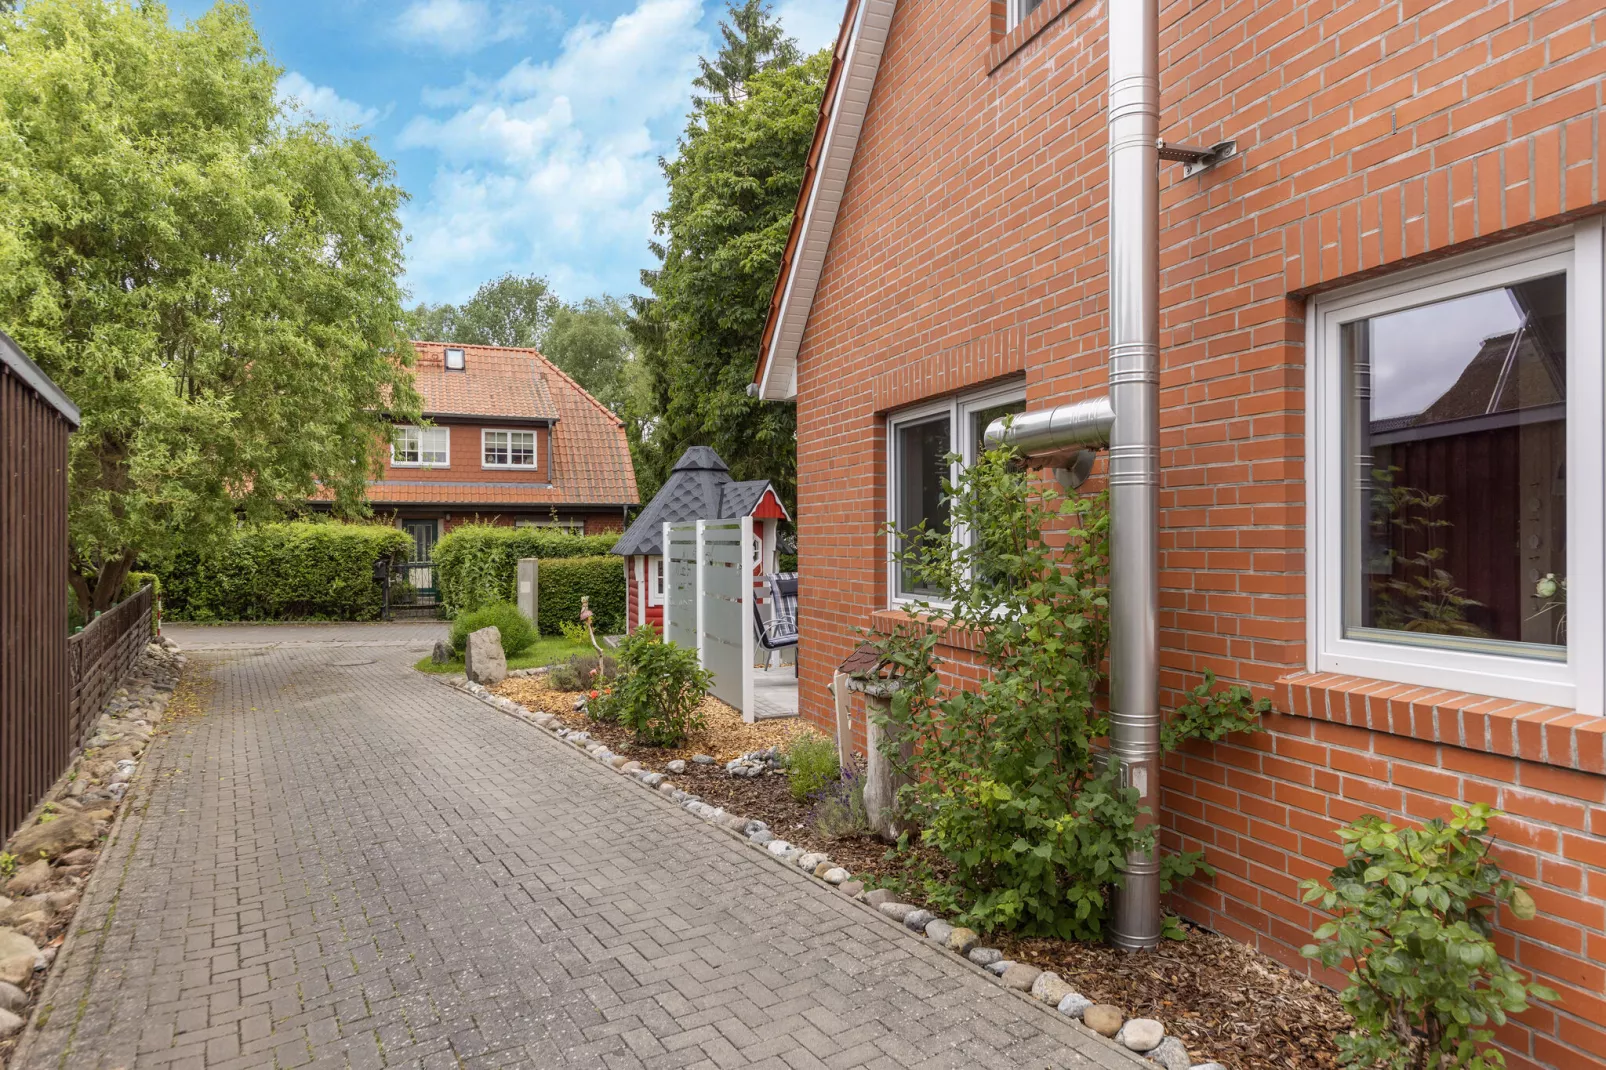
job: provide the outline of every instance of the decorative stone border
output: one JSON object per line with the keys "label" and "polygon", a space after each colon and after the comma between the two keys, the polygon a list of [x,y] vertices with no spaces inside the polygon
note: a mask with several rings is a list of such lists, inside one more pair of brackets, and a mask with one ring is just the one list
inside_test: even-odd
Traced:
{"label": "decorative stone border", "polygon": [[[1094,1003],[1054,972],[1005,959],[1000,950],[981,946],[979,933],[956,925],[898,899],[887,889],[867,889],[822,852],[808,852],[776,836],[763,821],[731,814],[676,786],[668,776],[614,752],[582,731],[568,728],[555,714],[531,711],[523,705],[461,677],[435,678],[542,730],[713,825],[725,829],[781,865],[800,870],[870,908],[909,933],[951,953],[985,971],[1005,987],[1054,1010],[1128,1052],[1141,1055],[1164,1070],[1227,1070],[1219,1062],[1192,1063],[1182,1039],[1167,1034],[1161,1021],[1145,1018],[1125,1020],[1120,1007]],[[542,670],[520,670],[529,676]]]}

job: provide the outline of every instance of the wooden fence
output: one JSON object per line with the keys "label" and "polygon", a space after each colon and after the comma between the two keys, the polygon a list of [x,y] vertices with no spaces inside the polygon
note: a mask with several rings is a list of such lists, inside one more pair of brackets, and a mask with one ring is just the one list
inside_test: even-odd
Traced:
{"label": "wooden fence", "polygon": [[74,742],[68,661],[67,498],[68,438],[80,420],[77,408],[4,334],[0,331],[0,537],[0,734],[0,840],[7,838],[69,764]]}
{"label": "wooden fence", "polygon": [[95,619],[79,633],[70,637],[68,645],[68,660],[71,688],[71,733],[74,749],[81,749],[90,736],[101,711],[121,681],[129,672],[152,635],[153,588],[147,583],[137,593]]}

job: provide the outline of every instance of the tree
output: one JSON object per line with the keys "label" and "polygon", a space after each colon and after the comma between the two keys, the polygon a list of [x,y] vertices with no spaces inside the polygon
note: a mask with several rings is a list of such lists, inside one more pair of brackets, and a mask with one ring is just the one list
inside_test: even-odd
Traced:
{"label": "tree", "polygon": [[544,337],[542,352],[597,399],[617,412],[623,410],[626,393],[626,367],[633,359],[633,343],[628,327],[628,311],[618,298],[606,295],[599,298],[587,298],[577,304],[560,304]]}
{"label": "tree", "polygon": [[786,36],[780,23],[772,17],[770,5],[764,0],[746,0],[740,5],[731,0],[727,4],[729,20],[721,20],[720,29],[724,43],[715,60],[699,57],[700,72],[693,85],[708,92],[710,96],[693,95],[694,104],[701,109],[712,103],[731,104],[745,98],[747,83],[761,71],[787,68],[797,64],[802,58],[795,41]]}
{"label": "tree", "polygon": [[470,299],[461,306],[420,304],[408,313],[408,331],[415,339],[463,344],[538,348],[560,305],[547,280],[536,275],[520,276],[509,273],[482,285]]}
{"label": "tree", "polygon": [[669,185],[669,206],[654,218],[659,240],[651,245],[662,266],[641,276],[652,296],[635,300],[631,325],[641,353],[645,411],[632,411],[638,476],[645,494],[660,485],[686,446],[713,445],[738,479],[770,478],[790,503],[795,493],[795,412],[792,407],[758,402],[746,393],[788,233],[829,68],[828,49],[795,64],[786,61],[796,48],[780,36],[763,5],[750,3],[732,11],[739,20],[755,10],[759,21],[728,34],[726,48],[705,70],[706,85],[720,87],[730,71],[750,71],[737,92],[700,100],[680,141],[678,155],[663,165]]}
{"label": "tree", "polygon": [[419,403],[406,367],[411,357],[401,335],[402,197],[391,168],[365,140],[340,136],[276,102],[279,69],[265,56],[243,3],[223,3],[179,29],[159,3],[124,0],[31,0],[19,13],[0,15],[0,322],[83,409],[83,422],[71,444],[69,533],[72,587],[86,614],[111,606],[136,558],[158,562],[216,541],[244,518],[263,519],[326,488],[344,511],[361,512],[367,479],[375,473],[391,415],[416,420]]}

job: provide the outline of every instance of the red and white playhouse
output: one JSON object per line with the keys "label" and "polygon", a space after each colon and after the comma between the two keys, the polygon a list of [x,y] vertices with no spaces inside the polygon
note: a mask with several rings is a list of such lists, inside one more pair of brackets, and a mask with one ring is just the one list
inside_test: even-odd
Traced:
{"label": "red and white playhouse", "polygon": [[791,520],[769,480],[733,481],[723,460],[710,447],[698,446],[688,448],[672,469],[671,476],[610,552],[625,557],[627,584],[627,618],[630,629],[646,625],[662,629],[664,595],[662,525],[687,521],[753,518],[758,551],[754,566],[755,575],[776,572],[776,542],[780,521]]}

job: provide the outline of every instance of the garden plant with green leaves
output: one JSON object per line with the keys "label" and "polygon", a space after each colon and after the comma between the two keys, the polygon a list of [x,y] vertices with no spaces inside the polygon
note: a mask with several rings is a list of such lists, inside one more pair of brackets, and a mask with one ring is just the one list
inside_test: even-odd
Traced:
{"label": "garden plant with green leaves", "polygon": [[689,734],[703,726],[700,708],[714,677],[699,665],[696,652],[661,638],[648,626],[629,634],[618,652],[619,675],[610,683],[591,691],[588,709],[593,719],[619,722],[632,730],[639,744],[669,748],[683,743]]}
{"label": "garden plant with green leaves", "polygon": [[1557,993],[1530,980],[1502,959],[1492,938],[1501,906],[1518,919],[1532,919],[1537,911],[1533,898],[1503,871],[1491,852],[1490,820],[1501,813],[1482,803],[1453,809],[1450,820],[1432,819],[1420,828],[1398,827],[1375,815],[1366,815],[1338,831],[1347,863],[1333,870],[1327,886],[1311,879],[1301,883],[1305,900],[1336,916],[1315,931],[1316,942],[1301,952],[1331,969],[1347,964],[1349,984],[1340,994],[1341,1002],[1355,1020],[1355,1029],[1338,1039],[1343,1066],[1389,1070],[1491,1070],[1505,1066],[1503,1053],[1492,1046],[1495,1029],[1529,1006],[1530,999],[1556,1001]]}
{"label": "garden plant with green leaves", "polygon": [[[908,780],[898,803],[926,843],[938,848],[955,866],[952,882],[927,893],[980,928],[1093,940],[1102,935],[1111,888],[1121,882],[1129,854],[1153,847],[1153,825],[1141,821],[1138,800],[1095,744],[1110,731],[1099,693],[1109,638],[1107,577],[1109,521],[1104,494],[1066,496],[1023,469],[1012,449],[989,451],[945,489],[953,528],[970,534],[956,541],[947,527],[904,532],[899,563],[943,597],[908,604],[908,624],[869,638],[898,684],[884,722],[883,751]],[[1270,704],[1240,687],[1216,690],[1209,676],[1175,716],[1163,740],[1166,748],[1256,728]],[[938,643],[948,631],[969,633],[988,673],[974,689],[956,685],[939,672]],[[1164,857],[1162,879],[1168,882],[1207,868],[1196,853]]]}

